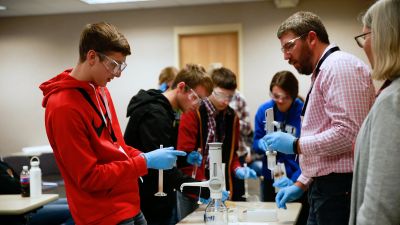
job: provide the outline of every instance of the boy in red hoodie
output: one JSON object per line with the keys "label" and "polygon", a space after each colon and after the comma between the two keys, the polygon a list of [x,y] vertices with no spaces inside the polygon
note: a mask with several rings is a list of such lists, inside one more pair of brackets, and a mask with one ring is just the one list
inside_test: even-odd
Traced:
{"label": "boy in red hoodie", "polygon": [[44,95],[42,105],[46,108],[45,117],[46,132],[65,183],[65,186],[69,207],[76,224],[113,224],[146,225],[146,221],[140,210],[139,194],[137,181],[139,177],[147,174],[147,168],[162,169],[168,169],[172,168],[177,156],[186,154],[171,148],[166,148],[144,153],[125,144],[110,94],[105,85],[115,77],[119,77],[126,66],[125,60],[127,55],[131,54],[130,47],[126,39],[113,25],[102,22],[100,23],[86,25],[81,35],[79,50],[80,57],[78,63],[74,69],[69,69],[40,85]]}

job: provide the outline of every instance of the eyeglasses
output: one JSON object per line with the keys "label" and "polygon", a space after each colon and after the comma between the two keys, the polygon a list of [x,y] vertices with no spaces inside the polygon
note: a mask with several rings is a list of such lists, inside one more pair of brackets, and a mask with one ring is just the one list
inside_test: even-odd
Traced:
{"label": "eyeglasses", "polygon": [[284,53],[290,53],[295,45],[295,42],[300,39],[304,37],[307,33],[305,34],[303,34],[288,41],[282,46],[281,51]]}
{"label": "eyeglasses", "polygon": [[[127,65],[125,62],[119,63],[113,59],[102,53],[98,52],[97,53],[102,61],[107,70],[111,73],[115,75],[116,74],[120,73],[125,69]],[[107,60],[104,60],[105,59]]]}
{"label": "eyeglasses", "polygon": [[275,101],[285,101],[290,99],[290,96],[287,95],[282,93],[270,93],[270,97]]}
{"label": "eyeglasses", "polygon": [[218,92],[214,90],[212,93],[218,100],[223,101],[225,100],[229,102],[233,99],[234,96],[232,95],[227,95],[221,92]]}
{"label": "eyeglasses", "polygon": [[355,40],[360,48],[363,48],[364,44],[365,46],[366,39],[366,35],[371,34],[371,32],[367,32],[365,33],[364,33],[360,35],[354,37]]}
{"label": "eyeglasses", "polygon": [[189,89],[190,93],[188,96],[188,98],[189,100],[194,102],[195,104],[199,104],[201,101],[202,100],[198,95],[193,89],[186,85],[187,88]]}

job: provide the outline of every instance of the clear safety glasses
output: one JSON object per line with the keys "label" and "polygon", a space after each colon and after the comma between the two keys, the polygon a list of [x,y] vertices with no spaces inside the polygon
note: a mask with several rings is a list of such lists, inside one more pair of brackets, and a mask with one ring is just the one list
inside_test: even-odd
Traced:
{"label": "clear safety glasses", "polygon": [[275,101],[286,101],[290,99],[290,96],[287,95],[282,93],[270,93],[270,97]]}
{"label": "clear safety glasses", "polygon": [[217,99],[220,101],[226,101],[230,102],[233,98],[235,96],[231,95],[228,95],[224,93],[216,91],[215,89],[212,93],[215,97]]}
{"label": "clear safety glasses", "polygon": [[306,35],[308,34],[306,33],[307,34],[303,34],[288,41],[281,47],[281,51],[284,53],[290,53],[296,44],[296,41],[300,39]]}
{"label": "clear safety glasses", "polygon": [[125,62],[119,63],[113,59],[102,53],[98,52],[96,52],[99,56],[102,61],[102,62],[106,68],[109,72],[115,75],[116,74],[120,73],[125,69],[127,65]]}
{"label": "clear safety glasses", "polygon": [[202,100],[198,95],[193,89],[186,85],[190,92],[188,96],[188,99],[196,104],[199,104],[201,101]]}

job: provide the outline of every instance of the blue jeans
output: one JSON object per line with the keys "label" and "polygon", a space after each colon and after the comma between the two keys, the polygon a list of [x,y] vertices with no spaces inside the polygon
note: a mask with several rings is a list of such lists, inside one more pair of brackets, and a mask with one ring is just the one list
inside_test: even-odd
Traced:
{"label": "blue jeans", "polygon": [[255,171],[258,177],[262,175],[262,160],[255,160],[248,166]]}
{"label": "blue jeans", "polygon": [[59,224],[64,225],[71,225],[75,224],[70,213],[69,208],[67,202],[65,198],[61,198],[56,201],[53,202],[45,205],[36,212],[31,214],[29,225],[34,225]]}
{"label": "blue jeans", "polygon": [[314,177],[308,191],[308,199],[310,207],[307,225],[347,225],[349,221],[352,178],[352,173],[344,173],[340,174],[336,173],[332,173],[328,175],[319,177]]}
{"label": "blue jeans", "polygon": [[132,218],[122,221],[116,225],[147,225],[147,222],[143,214],[142,213],[141,211],[139,214]]}

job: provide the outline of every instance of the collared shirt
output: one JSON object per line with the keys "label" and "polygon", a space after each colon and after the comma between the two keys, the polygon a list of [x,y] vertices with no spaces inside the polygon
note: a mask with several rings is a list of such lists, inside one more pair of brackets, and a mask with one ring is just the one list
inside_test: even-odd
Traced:
{"label": "collared shirt", "polygon": [[249,148],[245,142],[245,138],[251,133],[252,129],[250,121],[249,113],[249,109],[245,99],[243,95],[236,91],[229,105],[237,114],[239,119],[240,127],[240,133],[239,146],[238,155],[241,156],[248,152]]}
{"label": "collared shirt", "polygon": [[207,98],[203,100],[203,102],[205,105],[207,111],[208,119],[207,126],[208,124],[208,134],[206,143],[215,142],[216,140],[216,123],[215,118],[217,114],[217,110],[216,109],[208,98]]}
{"label": "collared shirt", "polygon": [[[353,171],[353,146],[357,134],[362,123],[373,103],[375,98],[375,90],[371,80],[368,66],[354,56],[342,51],[335,51],[322,63],[318,77],[314,72],[312,76],[312,83],[313,87],[309,97],[309,101],[303,121],[300,142],[300,165],[303,172],[297,180],[308,186],[312,181],[311,177],[317,177],[327,175],[331,173],[348,173]],[[328,49],[335,46],[330,44],[324,51],[324,55]]]}

